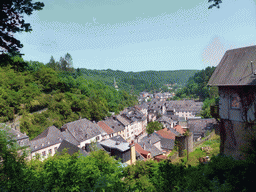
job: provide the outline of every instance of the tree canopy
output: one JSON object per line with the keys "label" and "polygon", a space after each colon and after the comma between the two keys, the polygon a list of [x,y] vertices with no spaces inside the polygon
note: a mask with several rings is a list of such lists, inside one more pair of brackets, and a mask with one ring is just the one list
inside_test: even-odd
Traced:
{"label": "tree canopy", "polygon": [[156,130],[157,131],[163,129],[163,125],[159,122],[157,121],[153,121],[155,122],[149,122],[146,128],[146,132],[149,134],[151,134]]}
{"label": "tree canopy", "polygon": [[32,15],[30,14],[32,14],[34,10],[42,10],[44,6],[44,3],[40,2],[38,2],[32,3],[32,0],[1,0],[0,9],[0,45],[1,49],[0,52],[7,52],[12,54],[19,53],[19,49],[23,47],[23,46],[20,41],[16,39],[13,35],[14,33],[19,32],[25,31],[26,32],[32,31],[32,29],[29,23],[25,23],[25,21],[23,18],[22,14]]}
{"label": "tree canopy", "polygon": [[214,3],[212,4],[207,8],[210,9],[214,7],[220,8],[219,4],[222,3],[222,0],[208,0],[209,3]]}

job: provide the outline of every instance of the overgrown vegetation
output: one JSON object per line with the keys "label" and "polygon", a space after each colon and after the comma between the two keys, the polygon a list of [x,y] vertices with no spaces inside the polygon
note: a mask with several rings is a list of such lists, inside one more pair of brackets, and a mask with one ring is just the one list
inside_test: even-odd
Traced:
{"label": "overgrown vegetation", "polygon": [[155,130],[156,131],[163,129],[163,127],[162,123],[158,122],[159,121],[155,121],[153,122],[149,122],[146,127],[146,131],[148,134],[152,134]]}
{"label": "overgrown vegetation", "polygon": [[[117,113],[127,107],[137,104],[137,98],[123,90],[116,91],[113,86],[109,86],[100,81],[94,80],[89,80],[80,75],[75,71],[69,69],[69,64],[65,64],[66,60],[62,59],[63,64],[61,65],[65,70],[60,69],[56,71],[40,62],[25,62],[22,58],[17,56],[14,58],[4,55],[4,59],[8,58],[8,64],[4,60],[0,62],[0,89],[0,122],[5,122],[13,119],[18,115],[22,116],[20,121],[21,131],[27,133],[31,140],[42,132],[48,127],[52,125],[59,127],[66,123],[83,118],[98,121],[109,115],[113,112]],[[19,63],[25,63],[23,67],[17,71],[15,65],[19,66]],[[40,113],[33,113],[43,109],[46,109]]]}
{"label": "overgrown vegetation", "polygon": [[[190,153],[189,154],[189,160],[187,160],[187,156],[185,154],[184,157],[180,157],[174,160],[173,163],[182,163],[183,161],[183,164],[194,166],[198,166],[199,164],[199,158],[209,156],[209,158],[213,158],[211,157],[218,155],[220,152],[220,136],[215,134],[213,134],[209,140],[203,142],[203,143],[196,147],[194,151]],[[202,147],[204,148],[202,151]],[[204,139],[203,137],[202,139]]]}
{"label": "overgrown vegetation", "polygon": [[[253,174],[256,170],[255,162],[256,158],[255,152],[248,155],[247,160],[235,160],[231,157],[219,155],[213,156],[208,164],[201,164],[194,166],[187,166],[183,163],[174,164],[168,160],[159,162],[151,160],[145,161],[138,161],[133,165],[128,166],[124,168],[121,164],[102,150],[98,150],[91,152],[89,156],[85,157],[81,156],[77,153],[71,156],[66,153],[56,154],[42,162],[37,159],[28,162],[24,160],[25,155],[19,156],[17,152],[18,148],[14,141],[9,137],[6,131],[0,129],[0,147],[1,145],[0,156],[1,161],[0,168],[0,190],[3,191],[161,191],[165,192],[172,191],[250,191],[254,181]],[[216,145],[218,138],[214,138],[204,143],[204,145]]]}

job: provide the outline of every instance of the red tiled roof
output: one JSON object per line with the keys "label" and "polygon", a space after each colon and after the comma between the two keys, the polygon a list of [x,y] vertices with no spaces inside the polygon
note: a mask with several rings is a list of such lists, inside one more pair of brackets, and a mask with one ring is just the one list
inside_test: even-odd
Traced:
{"label": "red tiled roof", "polygon": [[175,130],[181,134],[184,134],[185,132],[185,131],[182,127],[181,125],[176,125],[174,128]]}
{"label": "red tiled roof", "polygon": [[136,151],[142,155],[143,155],[143,157],[148,155],[150,152],[145,150],[137,143],[135,143],[135,151]]}
{"label": "red tiled roof", "polygon": [[167,130],[167,128],[163,128],[165,129],[162,129],[156,132],[156,133],[164,138],[175,140],[175,134],[170,131]]}
{"label": "red tiled roof", "polygon": [[107,124],[102,121],[101,121],[97,123],[98,125],[99,126],[108,134],[114,133],[113,129],[110,128]]}
{"label": "red tiled roof", "polygon": [[167,159],[167,156],[163,155],[160,155],[156,156],[153,158],[159,162],[161,160]]}
{"label": "red tiled roof", "polygon": [[161,159],[167,159],[167,156],[163,155],[157,155],[159,156],[155,156],[154,158]]}

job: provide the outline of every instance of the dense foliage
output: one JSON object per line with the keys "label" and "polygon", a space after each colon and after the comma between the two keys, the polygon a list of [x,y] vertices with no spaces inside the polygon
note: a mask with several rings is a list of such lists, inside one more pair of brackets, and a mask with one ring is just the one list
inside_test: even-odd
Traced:
{"label": "dense foliage", "polygon": [[0,7],[0,46],[1,50],[0,52],[6,52],[14,54],[15,53],[19,52],[19,49],[23,47],[19,40],[16,39],[13,34],[17,32],[21,32],[23,31],[27,32],[32,31],[31,27],[29,23],[25,23],[25,21],[23,18],[23,14],[31,15],[35,10],[40,10],[44,7],[44,3],[40,2],[38,2],[32,3],[32,0],[1,0]]}
{"label": "dense foliage", "polygon": [[[108,112],[113,112],[117,113],[127,107],[135,105],[137,101],[136,97],[129,94],[123,90],[117,91],[113,86],[109,86],[100,81],[93,80],[89,80],[79,75],[76,71],[64,70],[56,71],[39,62],[25,62],[27,64],[22,71],[17,71],[13,69],[14,59],[16,58],[11,58],[9,64],[0,68],[0,122],[5,122],[14,119],[16,115],[21,115],[20,124],[22,132],[26,132],[29,136],[32,139],[43,131],[43,130],[52,125],[60,127],[65,123],[83,118],[98,121],[111,114]],[[24,62],[21,58],[17,62]],[[40,110],[43,110],[38,113],[34,113]]]}
{"label": "dense foliage", "polygon": [[156,131],[163,129],[163,127],[162,123],[158,122],[159,121],[155,121],[153,122],[149,122],[146,127],[146,131],[148,134],[152,134],[155,130]]}
{"label": "dense foliage", "polygon": [[101,150],[92,151],[88,157],[79,156],[77,153],[71,156],[65,152],[49,157],[42,162],[37,159],[28,162],[24,161],[24,156],[19,156],[16,149],[15,141],[8,137],[7,132],[0,129],[0,147],[1,145],[0,157],[2,161],[0,165],[0,190],[3,191],[162,191],[166,192],[171,191],[250,191],[254,181],[253,173],[256,171],[255,160],[255,147],[246,160],[234,160],[233,158],[219,155],[211,158],[211,161],[207,164],[201,164],[198,166],[187,166],[184,164],[173,164],[168,160],[157,162],[152,160],[144,161],[138,161],[134,164],[124,168],[120,162],[111,157],[105,152]]}

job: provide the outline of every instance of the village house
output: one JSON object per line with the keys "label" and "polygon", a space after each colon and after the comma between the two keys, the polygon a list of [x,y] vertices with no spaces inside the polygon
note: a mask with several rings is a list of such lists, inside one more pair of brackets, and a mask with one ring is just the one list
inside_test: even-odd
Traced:
{"label": "village house", "polygon": [[177,100],[173,101],[166,102],[166,111],[167,115],[178,115],[179,117],[183,117],[187,120],[189,118],[194,117],[198,114],[199,114],[202,108],[203,104],[203,102],[196,102],[193,100],[180,100],[176,101]]}
{"label": "village house", "polygon": [[150,154],[148,158],[147,159],[151,158],[154,159],[158,156],[163,154],[163,152],[156,147],[151,143],[148,141],[149,142],[145,141],[142,141],[137,144],[141,146],[143,150],[148,151]]}
{"label": "village house", "polygon": [[87,143],[90,143],[94,141],[100,141],[106,137],[107,137],[108,134],[99,126],[95,123],[88,120],[89,119],[83,118],[85,119],[82,119],[68,123],[62,126],[60,130],[61,130],[62,133],[68,133],[74,137],[79,143],[79,147],[82,148],[84,148]]}
{"label": "village house", "polygon": [[171,151],[172,149],[173,151],[175,141],[175,137],[177,136],[174,132],[169,130],[166,128],[159,130],[155,132],[157,136],[161,139],[160,142],[161,146],[161,150],[164,154],[168,155]]}
{"label": "village house", "polygon": [[49,127],[45,130],[39,135],[37,137],[30,141],[31,155],[31,159],[37,155],[37,154],[40,155],[41,159],[42,160],[43,160],[49,156],[55,154],[58,148],[63,140],[64,137],[63,136],[59,129],[54,126],[50,126],[52,127]]}
{"label": "village house", "polygon": [[226,52],[209,80],[208,85],[213,86],[217,86],[219,91],[219,105],[215,107],[212,107],[212,114],[216,117],[220,118],[220,131],[221,143],[220,147],[221,153],[232,156],[237,159],[242,159],[246,158],[241,150],[247,145],[246,140],[251,133],[252,129],[255,124],[255,113],[256,105],[255,107],[256,89],[256,46],[250,46],[241,48],[228,50]]}
{"label": "village house", "polygon": [[162,150],[161,147],[161,139],[155,132],[142,138],[141,139],[140,141],[143,142],[148,143],[153,145],[160,150]]}
{"label": "village house", "polygon": [[120,135],[124,137],[125,137],[126,132],[125,127],[124,125],[117,120],[115,116],[111,117],[110,117],[103,121],[101,121],[97,123],[107,134],[108,135],[104,138],[106,139],[110,138],[114,136]]}
{"label": "village house", "polygon": [[192,133],[193,133],[193,139],[194,141],[198,141],[203,137],[205,137],[207,133],[209,133],[216,128],[217,128],[217,122],[214,118],[210,118],[208,119],[189,119],[187,122],[189,131]]}
{"label": "village house", "polygon": [[[0,123],[0,128],[4,129],[2,130],[7,130],[8,133],[11,138],[17,141],[17,144],[21,147],[25,147],[29,156],[28,155],[27,159],[30,159],[30,143],[29,138],[24,131],[24,133],[21,133],[20,131],[13,128],[11,128],[7,125],[2,123]],[[18,153],[20,155],[24,154],[23,153],[22,150],[19,150]]]}
{"label": "village house", "polygon": [[126,142],[120,135],[116,136],[106,140],[104,140],[98,143],[112,156],[115,156],[116,160],[120,158],[122,163],[130,165],[136,162],[136,158],[135,145],[133,141],[130,143]]}
{"label": "village house", "polygon": [[140,156],[139,160],[145,160],[143,161],[150,159],[151,159],[151,155],[150,151],[147,151],[142,148],[138,143],[135,143],[135,149],[136,153],[138,153],[141,157]]}
{"label": "village house", "polygon": [[146,116],[142,113],[135,107],[131,108],[128,108],[130,109],[126,112],[124,112],[120,115],[129,123],[129,125],[127,129],[127,140],[135,139],[135,137],[137,137],[142,134],[145,133],[146,128],[147,124],[147,120]]}
{"label": "village house", "polygon": [[175,121],[169,117],[165,115],[162,116],[155,121],[157,121],[163,124],[164,127],[168,127],[166,126],[173,128],[178,122],[179,121]]}

